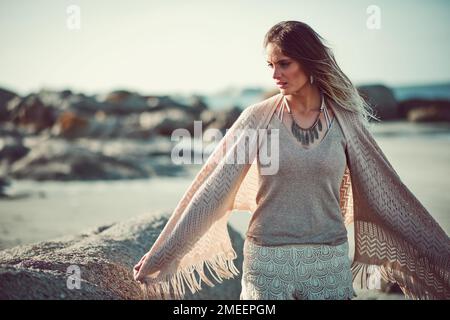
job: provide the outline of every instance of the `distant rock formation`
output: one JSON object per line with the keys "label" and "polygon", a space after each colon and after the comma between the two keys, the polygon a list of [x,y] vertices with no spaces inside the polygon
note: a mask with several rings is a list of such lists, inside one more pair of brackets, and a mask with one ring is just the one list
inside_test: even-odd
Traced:
{"label": "distant rock formation", "polygon": [[383,85],[365,85],[363,86],[359,86],[358,90],[361,94],[371,106],[376,117],[382,120],[395,120],[400,118],[398,110],[398,104],[395,98],[393,91],[389,88]]}
{"label": "distant rock formation", "polygon": [[[200,96],[194,95],[180,102],[178,97],[162,96],[144,96],[137,93],[124,90],[116,90],[105,95],[89,96],[69,90],[57,91],[44,90],[22,97],[8,90],[0,89],[0,176],[18,179],[49,180],[100,180],[146,178],[156,175],[177,176],[186,172],[185,167],[171,162],[172,150],[176,142],[169,139],[176,129],[186,129],[194,138],[194,121],[203,120],[202,129],[217,128],[224,132],[234,123],[241,111],[236,109],[230,110],[210,110]],[[192,149],[191,153],[198,153],[203,151]]]}
{"label": "distant rock formation", "polygon": [[403,101],[399,104],[399,108],[401,115],[409,121],[414,122],[450,122],[450,101],[444,100],[435,100],[413,99]]}
{"label": "distant rock formation", "polygon": [[[242,112],[242,108],[236,105],[229,106],[225,109],[216,108],[212,109],[207,106],[205,97],[194,95],[188,97],[143,95],[125,90],[116,90],[106,94],[89,96],[69,90],[58,91],[42,90],[22,97],[11,91],[0,88],[0,176],[22,179],[48,180],[113,179],[124,179],[145,178],[159,175],[178,176],[186,171],[184,166],[174,164],[171,157],[173,148],[176,143],[170,139],[176,129],[183,129],[194,138],[194,121],[201,121],[202,134],[208,129],[219,129],[223,136]],[[367,85],[358,87],[361,94],[373,108],[375,115],[383,121],[404,119],[415,122],[450,121],[450,101],[415,99],[397,102],[391,89],[383,85]],[[263,93],[263,89],[250,88],[242,90],[231,90],[223,92],[218,98],[232,94],[234,98],[257,97],[264,99],[278,93],[278,89]],[[199,150],[191,145],[191,155],[208,150]],[[247,104],[247,100],[243,99],[239,104]]]}

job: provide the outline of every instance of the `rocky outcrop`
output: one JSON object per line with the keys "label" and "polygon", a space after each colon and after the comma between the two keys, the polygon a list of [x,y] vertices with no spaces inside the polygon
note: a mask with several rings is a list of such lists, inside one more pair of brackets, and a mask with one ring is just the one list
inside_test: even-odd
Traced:
{"label": "rocky outcrop", "polygon": [[10,164],[25,156],[29,152],[29,148],[23,145],[23,139],[14,137],[13,136],[9,136],[0,140],[2,142],[0,145],[0,163],[7,162],[5,163]]}
{"label": "rocky outcrop", "polygon": [[[99,227],[74,236],[69,236],[30,245],[24,245],[0,251],[0,299],[143,299],[143,294],[139,285],[133,278],[133,267],[149,249],[167,222],[167,214],[144,214],[128,221]],[[236,277],[209,288],[205,283],[202,290],[194,295],[188,294],[185,299],[239,299],[240,289],[240,278]],[[238,257],[235,262],[241,273],[243,240],[239,233],[229,228],[230,235],[235,249],[237,249]]]}
{"label": "rocky outcrop", "polygon": [[398,105],[393,92],[390,88],[382,85],[366,85],[364,86],[359,86],[358,90],[360,93],[371,106],[376,117],[382,120],[390,120],[399,119]]}
{"label": "rocky outcrop", "polygon": [[[71,143],[63,139],[34,139],[28,138],[24,148],[31,150],[14,162],[8,164],[8,168],[2,173],[16,179],[30,179],[39,181],[50,180],[66,181],[87,180],[104,180],[137,179],[146,178],[154,176],[179,176],[187,173],[187,169],[183,166],[174,164],[170,158],[173,143],[164,139],[156,139],[148,142],[134,141],[124,141],[120,140],[103,142],[91,139],[81,140]],[[9,151],[5,149],[5,153],[11,157],[19,157],[20,145],[12,145]]]}
{"label": "rocky outcrop", "polygon": [[[156,175],[178,176],[187,170],[171,161],[173,147],[178,139],[171,140],[172,135],[176,129],[186,129],[194,139],[194,121],[210,117],[206,124],[202,122],[202,129],[207,129],[209,125],[224,131],[231,126],[242,111],[235,109],[230,112],[223,110],[211,112],[201,96],[193,95],[187,97],[171,96],[147,96],[125,90],[118,90],[102,95],[87,95],[69,90],[55,91],[44,89],[23,97],[4,89],[0,89],[0,176],[18,179],[49,180],[98,180],[146,178]],[[193,148],[185,147],[186,151],[196,154],[203,151]],[[114,148],[109,147],[114,144]]]}
{"label": "rocky outcrop", "polygon": [[[143,95],[125,90],[118,90],[102,95],[86,95],[68,90],[59,91],[43,90],[21,97],[8,90],[0,89],[0,175],[17,179],[51,180],[108,179],[146,178],[155,175],[165,175],[176,176],[186,171],[183,166],[175,164],[171,152],[178,139],[172,136],[178,128],[190,134],[190,138],[198,138],[194,134],[203,133],[209,129],[218,129],[223,136],[241,114],[242,108],[251,104],[245,98],[262,96],[259,100],[280,92],[278,89],[264,94],[259,88],[251,88],[244,91],[228,90],[215,98],[223,98],[229,96],[242,99],[239,104],[225,105],[221,108],[211,109],[205,104],[206,98],[198,95],[192,95],[188,97]],[[382,120],[406,119],[410,121],[450,121],[450,103],[446,101],[416,99],[397,102],[391,89],[382,85],[358,86],[359,91],[373,107],[375,115]],[[185,140],[183,154],[190,152],[192,156],[204,151]],[[194,127],[195,121],[200,121],[201,131]],[[53,145],[64,146],[56,149],[61,152],[54,152]],[[205,143],[209,144],[211,136],[205,138]],[[101,146],[107,146],[108,152],[103,151]],[[28,143],[31,141],[41,141],[37,143]],[[108,148],[114,144],[114,148]]]}
{"label": "rocky outcrop", "polygon": [[46,105],[40,100],[38,96],[32,94],[24,98],[16,97],[9,101],[7,107],[8,108],[10,121],[14,123],[17,126],[24,128],[29,134],[37,134],[53,125],[55,121],[56,117],[54,109]]}
{"label": "rocky outcrop", "polygon": [[8,196],[5,189],[9,186],[10,186],[11,183],[7,178],[0,176],[0,198],[4,198]]}
{"label": "rocky outcrop", "polygon": [[8,102],[17,96],[18,95],[13,92],[2,88],[0,88],[0,122],[8,120],[10,116],[9,115],[9,111],[7,107]]}
{"label": "rocky outcrop", "polygon": [[[223,110],[211,112],[201,96],[194,95],[184,98],[176,96],[146,96],[124,90],[117,90],[104,95],[95,95],[89,96],[69,90],[58,91],[44,90],[21,97],[8,90],[0,89],[0,175],[16,179],[51,180],[98,180],[146,178],[156,175],[178,176],[186,171],[183,167],[172,162],[172,150],[178,139],[172,139],[172,135],[176,129],[186,129],[192,139],[199,130],[194,130],[194,121],[210,117],[206,124],[202,122],[202,129],[207,129],[209,124],[224,131],[231,126],[242,110]],[[194,147],[185,146],[185,151],[195,154],[204,151]]]}
{"label": "rocky outcrop", "polygon": [[230,108],[227,112],[214,110],[207,110],[201,114],[201,121],[206,129],[212,128],[220,130],[224,134],[226,133],[226,129],[231,127],[236,120],[239,116],[242,111],[239,107],[234,106]]}
{"label": "rocky outcrop", "polygon": [[408,121],[417,122],[450,122],[450,101],[444,100],[434,100],[414,99],[410,99],[400,102],[399,107],[400,112]]}
{"label": "rocky outcrop", "polygon": [[26,156],[15,162],[11,167],[10,176],[16,179],[31,179],[40,181],[45,180],[92,180],[130,179],[148,177],[149,173],[138,165],[138,163],[108,156],[98,152],[95,152],[81,146],[72,145],[64,141],[51,140],[53,141],[43,141],[30,151]]}

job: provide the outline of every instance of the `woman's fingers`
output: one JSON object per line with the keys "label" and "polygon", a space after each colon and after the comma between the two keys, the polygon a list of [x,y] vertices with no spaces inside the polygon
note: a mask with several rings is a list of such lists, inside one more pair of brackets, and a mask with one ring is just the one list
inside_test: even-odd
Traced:
{"label": "woman's fingers", "polygon": [[141,276],[140,276],[139,272],[144,261],[146,257],[146,255],[145,254],[135,266],[134,265],[133,271],[134,275],[134,279],[137,281],[141,280]]}
{"label": "woman's fingers", "polygon": [[141,276],[139,272],[140,268],[140,266],[135,266],[133,274],[134,273],[134,275],[133,275],[135,280],[138,281],[142,280],[141,279]]}

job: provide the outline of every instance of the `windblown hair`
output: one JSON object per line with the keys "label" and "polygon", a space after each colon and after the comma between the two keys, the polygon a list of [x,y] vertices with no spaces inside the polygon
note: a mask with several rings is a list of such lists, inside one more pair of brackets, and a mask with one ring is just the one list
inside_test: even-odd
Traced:
{"label": "windblown hair", "polygon": [[369,122],[369,118],[380,121],[372,113],[372,109],[360,94],[357,89],[340,68],[337,63],[330,47],[325,44],[326,40],[317,33],[308,25],[302,22],[296,21],[282,21],[273,26],[265,35],[263,46],[265,49],[269,43],[276,45],[282,52],[285,55],[299,62],[306,73],[308,77],[312,75],[316,84],[326,97],[334,101],[340,107],[358,114],[366,126]]}

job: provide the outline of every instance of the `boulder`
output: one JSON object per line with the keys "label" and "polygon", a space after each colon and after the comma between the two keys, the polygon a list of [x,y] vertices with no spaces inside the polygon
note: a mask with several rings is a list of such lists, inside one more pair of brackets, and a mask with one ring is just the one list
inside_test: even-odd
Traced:
{"label": "boulder", "polygon": [[71,111],[67,111],[61,113],[56,121],[55,125],[52,129],[53,136],[59,137],[63,137],[67,139],[70,139],[82,136],[87,136],[89,131],[89,120],[86,118],[78,115]]}
{"label": "boulder", "polygon": [[[98,227],[76,235],[64,237],[28,245],[23,245],[0,251],[0,299],[82,299],[107,300],[144,299],[139,283],[133,280],[133,267],[148,250],[155,241],[167,222],[168,214],[153,213],[142,215],[127,221]],[[184,299],[205,299],[220,300],[239,299],[241,287],[240,282],[240,276],[210,287],[203,283],[203,289],[193,295],[189,292]],[[229,228],[229,232],[234,246],[238,254],[235,264],[241,272],[243,239],[237,231]]]}
{"label": "boulder", "polygon": [[171,136],[174,130],[184,128],[182,129],[186,129],[191,133],[193,133],[194,127],[194,121],[198,120],[190,113],[180,109],[169,108],[164,110],[142,113],[140,116],[140,123],[142,127],[155,133],[159,135]]}
{"label": "boulder", "polygon": [[83,94],[70,94],[64,98],[59,106],[58,110],[61,112],[66,111],[70,111],[80,116],[90,116],[94,114],[99,111],[103,111],[109,114],[114,112],[113,107],[111,104],[101,102],[97,101],[96,97],[92,96],[87,96]]}
{"label": "boulder", "polygon": [[14,98],[14,97],[18,97],[18,95],[11,91],[1,88],[0,89],[0,122],[7,121],[9,118],[9,111],[7,107],[8,102]]}
{"label": "boulder", "polygon": [[45,140],[33,147],[27,155],[11,165],[10,176],[16,179],[49,180],[60,180],[64,181],[73,180],[96,180],[101,179],[105,180],[122,179],[145,178],[149,176],[148,172],[142,168],[135,162],[116,159],[105,155],[101,153],[92,151],[84,147],[72,144],[62,140]]}
{"label": "boulder", "polygon": [[107,95],[103,97],[99,97],[100,101],[107,103],[111,105],[111,112],[118,114],[126,114],[140,112],[147,110],[149,107],[145,98],[139,94],[131,92],[124,90],[117,90],[107,94]]}
{"label": "boulder", "polygon": [[5,163],[10,164],[25,156],[29,152],[29,148],[23,145],[23,142],[21,138],[17,138],[9,136],[10,137],[0,137],[0,163],[7,162]]}
{"label": "boulder", "polygon": [[139,126],[139,116],[135,114],[124,116],[108,115],[103,111],[97,111],[93,116],[89,116],[77,114],[71,111],[66,111],[61,113],[51,131],[51,136],[68,139],[86,138],[107,139],[125,138],[134,139],[147,139],[154,135],[152,131]]}
{"label": "boulder", "polygon": [[177,110],[185,112],[196,118],[197,118],[202,111],[207,109],[207,106],[204,101],[203,97],[196,95],[192,95],[187,97],[173,96],[163,95],[165,96],[156,96],[143,96],[147,103],[149,107],[148,111],[153,112],[172,109],[173,110]]}
{"label": "boulder", "polygon": [[8,197],[8,196],[5,189],[11,185],[11,181],[6,177],[0,176],[0,198],[4,198]]}
{"label": "boulder", "polygon": [[0,123],[0,137],[6,137],[20,140],[24,137],[29,135],[26,131],[21,128],[16,126],[14,123],[10,122],[2,122],[4,123]]}
{"label": "boulder", "polygon": [[45,89],[40,89],[36,94],[36,95],[40,100],[45,105],[59,111],[64,111],[65,103],[66,99],[67,99],[75,94],[70,90],[57,91],[53,90]]}
{"label": "boulder", "polygon": [[25,128],[29,134],[37,134],[47,128],[50,128],[54,123],[56,119],[56,113],[54,109],[45,105],[36,94],[32,94],[24,98],[15,97],[8,102],[7,107],[9,114],[9,120],[13,122],[17,126]]}
{"label": "boulder", "polygon": [[237,119],[241,113],[242,109],[236,106],[222,110],[206,110],[202,113],[200,118],[203,122],[205,128],[210,128],[219,129],[225,135],[226,129],[230,128]]}
{"label": "boulder", "polygon": [[383,85],[366,85],[364,86],[359,86],[358,90],[363,97],[371,106],[376,117],[382,120],[392,120],[399,119],[398,105],[393,92],[391,89]]}
{"label": "boulder", "polygon": [[417,99],[410,99],[400,102],[399,107],[400,113],[410,121],[415,122],[450,122],[450,101],[446,100],[439,100]]}

